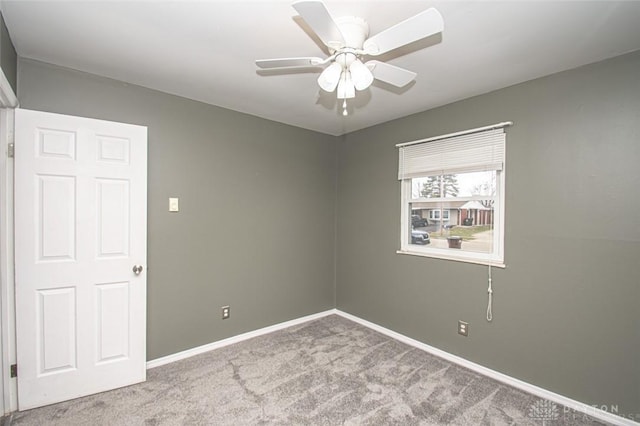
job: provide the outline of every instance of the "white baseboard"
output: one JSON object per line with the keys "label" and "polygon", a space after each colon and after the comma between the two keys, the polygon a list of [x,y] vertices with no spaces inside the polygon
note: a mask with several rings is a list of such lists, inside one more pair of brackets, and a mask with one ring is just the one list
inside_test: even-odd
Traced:
{"label": "white baseboard", "polygon": [[329,310],[295,319],[241,334],[200,346],[149,361],[146,364],[147,369],[153,368],[201,354],[206,352],[253,338],[296,325],[337,313],[335,309]]}
{"label": "white baseboard", "polygon": [[148,369],[157,367],[239,342],[333,314],[338,315],[414,347],[498,381],[536,396],[569,408],[577,413],[582,413],[615,426],[640,426],[640,423],[583,403],[528,383],[475,363],[416,340],[381,326],[337,309],[333,309],[277,324],[194,348],[146,362]]}
{"label": "white baseboard", "polygon": [[336,309],[336,314],[402,342],[412,346],[478,373],[536,396],[569,408],[577,413],[582,413],[614,425],[625,426],[638,426],[640,423],[631,420],[569,398],[509,376],[421,342],[381,326],[342,311]]}

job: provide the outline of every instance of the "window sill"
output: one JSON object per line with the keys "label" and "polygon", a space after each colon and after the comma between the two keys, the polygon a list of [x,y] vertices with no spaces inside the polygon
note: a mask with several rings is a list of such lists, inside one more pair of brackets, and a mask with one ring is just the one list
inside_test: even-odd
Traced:
{"label": "window sill", "polygon": [[491,261],[484,259],[478,259],[457,255],[454,256],[445,254],[433,253],[429,253],[406,250],[397,250],[396,252],[397,254],[408,255],[432,258],[446,260],[477,264],[495,267],[500,268],[507,268],[503,261]]}

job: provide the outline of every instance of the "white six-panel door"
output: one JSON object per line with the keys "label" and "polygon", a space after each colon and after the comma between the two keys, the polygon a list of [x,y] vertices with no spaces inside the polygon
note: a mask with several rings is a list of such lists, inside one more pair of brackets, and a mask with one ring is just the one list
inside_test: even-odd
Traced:
{"label": "white six-panel door", "polygon": [[[146,205],[147,127],[19,109],[15,112],[15,219],[16,307],[18,377],[18,402],[20,411],[144,381],[146,376]],[[143,269],[137,275],[132,268],[139,265]]]}

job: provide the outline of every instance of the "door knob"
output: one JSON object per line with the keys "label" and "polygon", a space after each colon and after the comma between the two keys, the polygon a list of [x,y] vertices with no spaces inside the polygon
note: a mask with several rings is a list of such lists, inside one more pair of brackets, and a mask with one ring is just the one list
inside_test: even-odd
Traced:
{"label": "door knob", "polygon": [[138,275],[142,272],[143,268],[141,265],[134,265],[133,270],[133,272],[137,275]]}

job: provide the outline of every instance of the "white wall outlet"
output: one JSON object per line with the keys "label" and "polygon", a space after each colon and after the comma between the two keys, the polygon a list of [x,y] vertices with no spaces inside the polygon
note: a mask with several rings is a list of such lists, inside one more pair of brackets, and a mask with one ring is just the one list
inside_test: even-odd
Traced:
{"label": "white wall outlet", "polygon": [[469,328],[469,324],[466,322],[458,320],[458,334],[465,336],[468,336]]}
{"label": "white wall outlet", "polygon": [[228,319],[230,316],[230,306],[223,306],[222,309],[222,319]]}
{"label": "white wall outlet", "polygon": [[169,198],[169,212],[179,212],[179,198]]}

